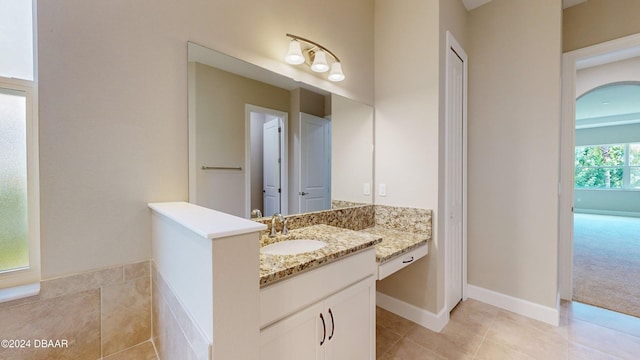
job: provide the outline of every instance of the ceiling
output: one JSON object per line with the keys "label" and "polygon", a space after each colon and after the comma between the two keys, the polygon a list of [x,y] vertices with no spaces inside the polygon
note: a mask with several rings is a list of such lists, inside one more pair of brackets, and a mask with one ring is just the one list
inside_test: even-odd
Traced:
{"label": "ceiling", "polygon": [[[492,0],[462,0],[463,3],[467,10],[470,11],[487,3],[491,1]],[[589,0],[562,0],[563,9],[588,1]]]}
{"label": "ceiling", "polygon": [[590,91],[578,98],[576,102],[576,128],[585,128],[606,126],[636,123],[640,123],[640,83],[619,83],[603,86]]}

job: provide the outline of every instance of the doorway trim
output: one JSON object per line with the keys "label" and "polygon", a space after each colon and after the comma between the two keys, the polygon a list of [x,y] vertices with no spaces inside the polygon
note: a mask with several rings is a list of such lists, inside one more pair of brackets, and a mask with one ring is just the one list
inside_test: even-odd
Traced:
{"label": "doorway trim", "polygon": [[288,153],[288,113],[272,109],[262,107],[250,104],[245,104],[245,214],[246,218],[250,218],[251,208],[251,113],[254,112],[268,114],[281,118],[283,122],[281,136],[281,146],[282,150],[281,157],[281,193],[281,213],[284,215],[288,214]]}
{"label": "doorway trim", "polygon": [[571,300],[573,293],[573,215],[574,193],[575,121],[576,79],[576,70],[640,56],[640,33],[639,33],[564,53],[562,57],[562,108],[560,130],[560,173],[558,218],[559,226],[558,233],[559,261],[558,267],[559,299]]}
{"label": "doorway trim", "polygon": [[[450,31],[446,31],[446,52],[445,57],[450,56],[451,51],[455,52],[459,58],[463,61],[463,86],[462,137],[462,209],[462,300],[467,299],[467,173],[467,162],[468,126],[467,122],[468,94],[468,58],[466,53]],[[445,252],[444,258],[445,262],[444,267],[445,271],[444,278],[445,283],[444,300],[445,308],[448,307],[449,287],[452,280],[448,270],[449,255],[452,250],[446,241],[444,248]],[[450,77],[446,76],[445,87],[445,124],[450,121],[450,115],[448,111],[450,99],[448,95],[448,90],[451,85],[448,78]],[[445,72],[448,76],[449,68],[449,62],[447,58]],[[448,204],[444,204],[444,213],[447,217]],[[444,234],[442,238],[446,239],[448,235]],[[446,157],[445,160],[445,167],[448,162]],[[448,135],[445,130],[445,140]],[[445,191],[449,191],[447,187],[445,184]],[[444,222],[446,225],[446,218]],[[445,151],[445,157],[447,156]]]}

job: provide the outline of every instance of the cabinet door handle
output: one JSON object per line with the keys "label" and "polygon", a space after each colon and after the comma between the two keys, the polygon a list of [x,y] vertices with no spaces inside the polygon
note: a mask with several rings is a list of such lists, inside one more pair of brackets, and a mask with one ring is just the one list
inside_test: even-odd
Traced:
{"label": "cabinet door handle", "polygon": [[401,263],[409,263],[413,261],[414,259],[413,255],[409,260],[405,260]]}
{"label": "cabinet door handle", "polygon": [[320,313],[320,319],[322,320],[323,330],[323,338],[320,343],[320,347],[321,346],[324,344],[326,337],[326,326],[324,318],[322,313]]}
{"label": "cabinet door handle", "polygon": [[328,311],[330,315],[332,324],[332,329],[331,333],[328,338],[328,340],[331,340],[334,334],[335,330],[335,326],[334,317],[331,308],[329,308]]}

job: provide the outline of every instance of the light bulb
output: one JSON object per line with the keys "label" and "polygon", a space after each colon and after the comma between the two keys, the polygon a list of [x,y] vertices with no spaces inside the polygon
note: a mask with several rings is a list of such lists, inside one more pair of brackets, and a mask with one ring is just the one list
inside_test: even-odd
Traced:
{"label": "light bulb", "polygon": [[329,68],[328,63],[327,65],[326,55],[324,51],[323,50],[319,50],[315,52],[313,64],[311,65],[311,69],[315,72],[325,72],[330,69]]}
{"label": "light bulb", "polygon": [[288,52],[286,56],[285,57],[285,61],[290,64],[296,65],[301,64],[305,61],[304,57],[302,53],[300,44],[297,40],[293,39],[290,43]]}
{"label": "light bulb", "polygon": [[345,79],[345,75],[342,71],[341,63],[336,61],[331,66],[331,70],[329,75],[328,78],[330,81],[337,82],[341,81]]}

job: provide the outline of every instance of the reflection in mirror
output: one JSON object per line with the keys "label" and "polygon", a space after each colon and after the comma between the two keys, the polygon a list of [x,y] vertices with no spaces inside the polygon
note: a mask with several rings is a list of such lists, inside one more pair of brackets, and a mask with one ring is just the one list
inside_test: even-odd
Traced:
{"label": "reflection in mirror", "polygon": [[304,84],[196,44],[188,43],[189,133],[189,202],[242,217],[266,217],[278,213],[285,215],[373,203],[371,187],[373,170],[373,107]]}

